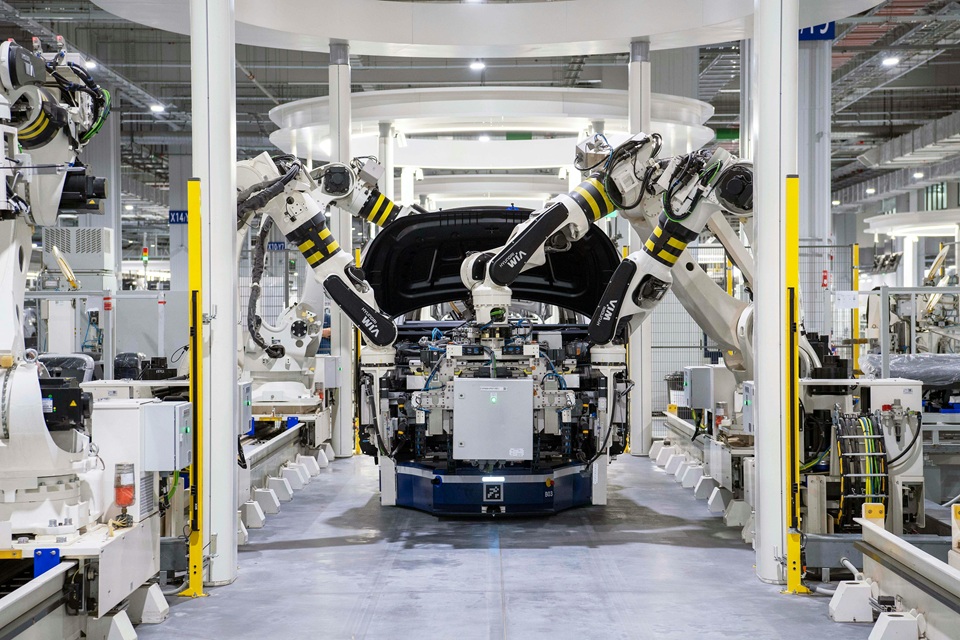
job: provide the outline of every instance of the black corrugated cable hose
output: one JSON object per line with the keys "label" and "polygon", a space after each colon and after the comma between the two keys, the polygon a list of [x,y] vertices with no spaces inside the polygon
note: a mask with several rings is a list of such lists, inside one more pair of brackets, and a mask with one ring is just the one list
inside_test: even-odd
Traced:
{"label": "black corrugated cable hose", "polygon": [[259,331],[262,321],[257,312],[257,305],[261,291],[261,286],[260,282],[264,269],[266,240],[273,225],[273,220],[268,217],[263,223],[257,238],[257,245],[252,257],[251,287],[247,312],[247,327],[253,341],[264,350],[270,358],[279,359],[285,355],[285,348],[280,344],[268,345],[262,337]]}

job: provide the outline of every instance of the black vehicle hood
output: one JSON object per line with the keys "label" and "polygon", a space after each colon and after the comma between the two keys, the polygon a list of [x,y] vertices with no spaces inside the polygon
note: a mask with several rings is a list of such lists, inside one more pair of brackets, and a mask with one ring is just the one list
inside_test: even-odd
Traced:
{"label": "black vehicle hood", "polygon": [[[367,247],[362,265],[368,281],[374,287],[376,300],[383,312],[395,317],[432,305],[468,298],[469,294],[460,277],[460,266],[469,253],[487,250],[503,245],[515,226],[529,217],[530,211],[495,207],[459,209],[411,215],[397,220],[381,231]],[[586,236],[565,252],[547,254],[546,264],[521,274],[511,287],[515,299],[551,304],[589,316],[593,313],[611,276],[621,261],[613,242],[599,229],[593,226]]]}

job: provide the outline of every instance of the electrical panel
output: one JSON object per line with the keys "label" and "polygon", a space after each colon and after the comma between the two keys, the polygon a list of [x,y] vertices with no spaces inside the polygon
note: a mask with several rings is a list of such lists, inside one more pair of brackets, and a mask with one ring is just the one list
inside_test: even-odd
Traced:
{"label": "electrical panel", "polygon": [[315,382],[320,384],[323,388],[328,389],[339,387],[340,375],[340,360],[338,356],[322,355],[317,355],[315,363]]}
{"label": "electrical panel", "polygon": [[188,402],[159,402],[144,405],[142,410],[143,422],[143,468],[147,471],[174,472],[189,466],[193,460],[193,444],[192,405]]}
{"label": "electrical panel", "polygon": [[755,418],[755,385],[754,381],[745,381],[743,384],[743,405],[742,414],[743,432],[750,434],[756,433]]}
{"label": "electrical panel", "polygon": [[513,461],[533,459],[533,378],[516,379],[455,378],[454,383],[454,405],[453,458],[457,460]]}
{"label": "electrical panel", "polygon": [[683,394],[684,406],[693,409],[707,409],[712,407],[711,389],[712,385],[712,372],[709,366],[705,365],[684,367]]}
{"label": "electrical panel", "polygon": [[238,436],[246,433],[251,429],[252,413],[252,381],[238,381],[238,403],[237,418]]}

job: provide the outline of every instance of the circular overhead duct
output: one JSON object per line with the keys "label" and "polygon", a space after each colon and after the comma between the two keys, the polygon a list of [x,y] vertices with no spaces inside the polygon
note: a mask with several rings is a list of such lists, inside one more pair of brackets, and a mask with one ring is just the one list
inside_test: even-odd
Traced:
{"label": "circular overhead duct", "polygon": [[[608,140],[615,145],[628,135],[627,118],[628,98],[627,91],[566,88],[483,87],[394,90],[353,94],[351,102],[353,138],[350,145],[354,155],[376,155],[380,122],[391,122],[406,141],[395,150],[395,166],[460,170],[483,169],[527,169],[552,168],[571,165],[575,146],[592,122],[603,121]],[[330,159],[329,98],[321,97],[288,103],[271,109],[270,118],[281,128],[270,136],[271,142],[286,152],[317,160]],[[702,125],[713,115],[713,106],[691,98],[653,94],[651,105],[652,131],[663,135],[664,154],[686,153],[702,146],[713,138],[712,130]],[[549,135],[528,140],[464,138],[464,134],[496,134],[521,131]]]}
{"label": "circular overhead duct", "polygon": [[[632,39],[648,38],[653,49],[665,49],[751,38],[755,0],[673,0],[667,8],[661,0],[561,0],[553,2],[475,3],[406,2],[378,0],[273,0],[237,0],[235,6],[237,43],[285,49],[327,51],[331,40],[348,40],[353,54],[370,55],[445,57],[527,57],[606,54],[628,51]],[[189,0],[93,0],[103,9],[136,23],[182,34],[189,34]],[[800,27],[805,27],[852,15],[879,4],[879,0],[801,0]]]}

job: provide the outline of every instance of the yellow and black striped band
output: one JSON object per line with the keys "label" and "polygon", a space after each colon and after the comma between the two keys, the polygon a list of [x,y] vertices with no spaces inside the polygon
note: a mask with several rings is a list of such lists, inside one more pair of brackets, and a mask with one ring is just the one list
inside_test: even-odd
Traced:
{"label": "yellow and black striped band", "polygon": [[24,141],[29,141],[35,138],[44,132],[50,121],[45,112],[41,111],[36,120],[35,120],[24,128],[18,131],[18,139]]}
{"label": "yellow and black striped band", "polygon": [[696,238],[699,234],[676,222],[661,215],[653,232],[645,242],[644,251],[658,261],[669,267],[673,267],[689,242]]}
{"label": "yellow and black striped band", "polygon": [[359,212],[359,216],[364,218],[380,227],[384,227],[395,219],[400,209],[400,207],[390,200],[379,191],[374,189]]}
{"label": "yellow and black striped band", "polygon": [[601,183],[597,178],[591,177],[574,188],[569,195],[581,208],[589,221],[595,222],[615,209]]}
{"label": "yellow and black striped band", "polygon": [[341,250],[338,243],[330,231],[325,226],[325,219],[323,215],[314,217],[310,222],[300,227],[288,235],[289,240],[295,242],[310,266],[315,267],[322,264]]}

